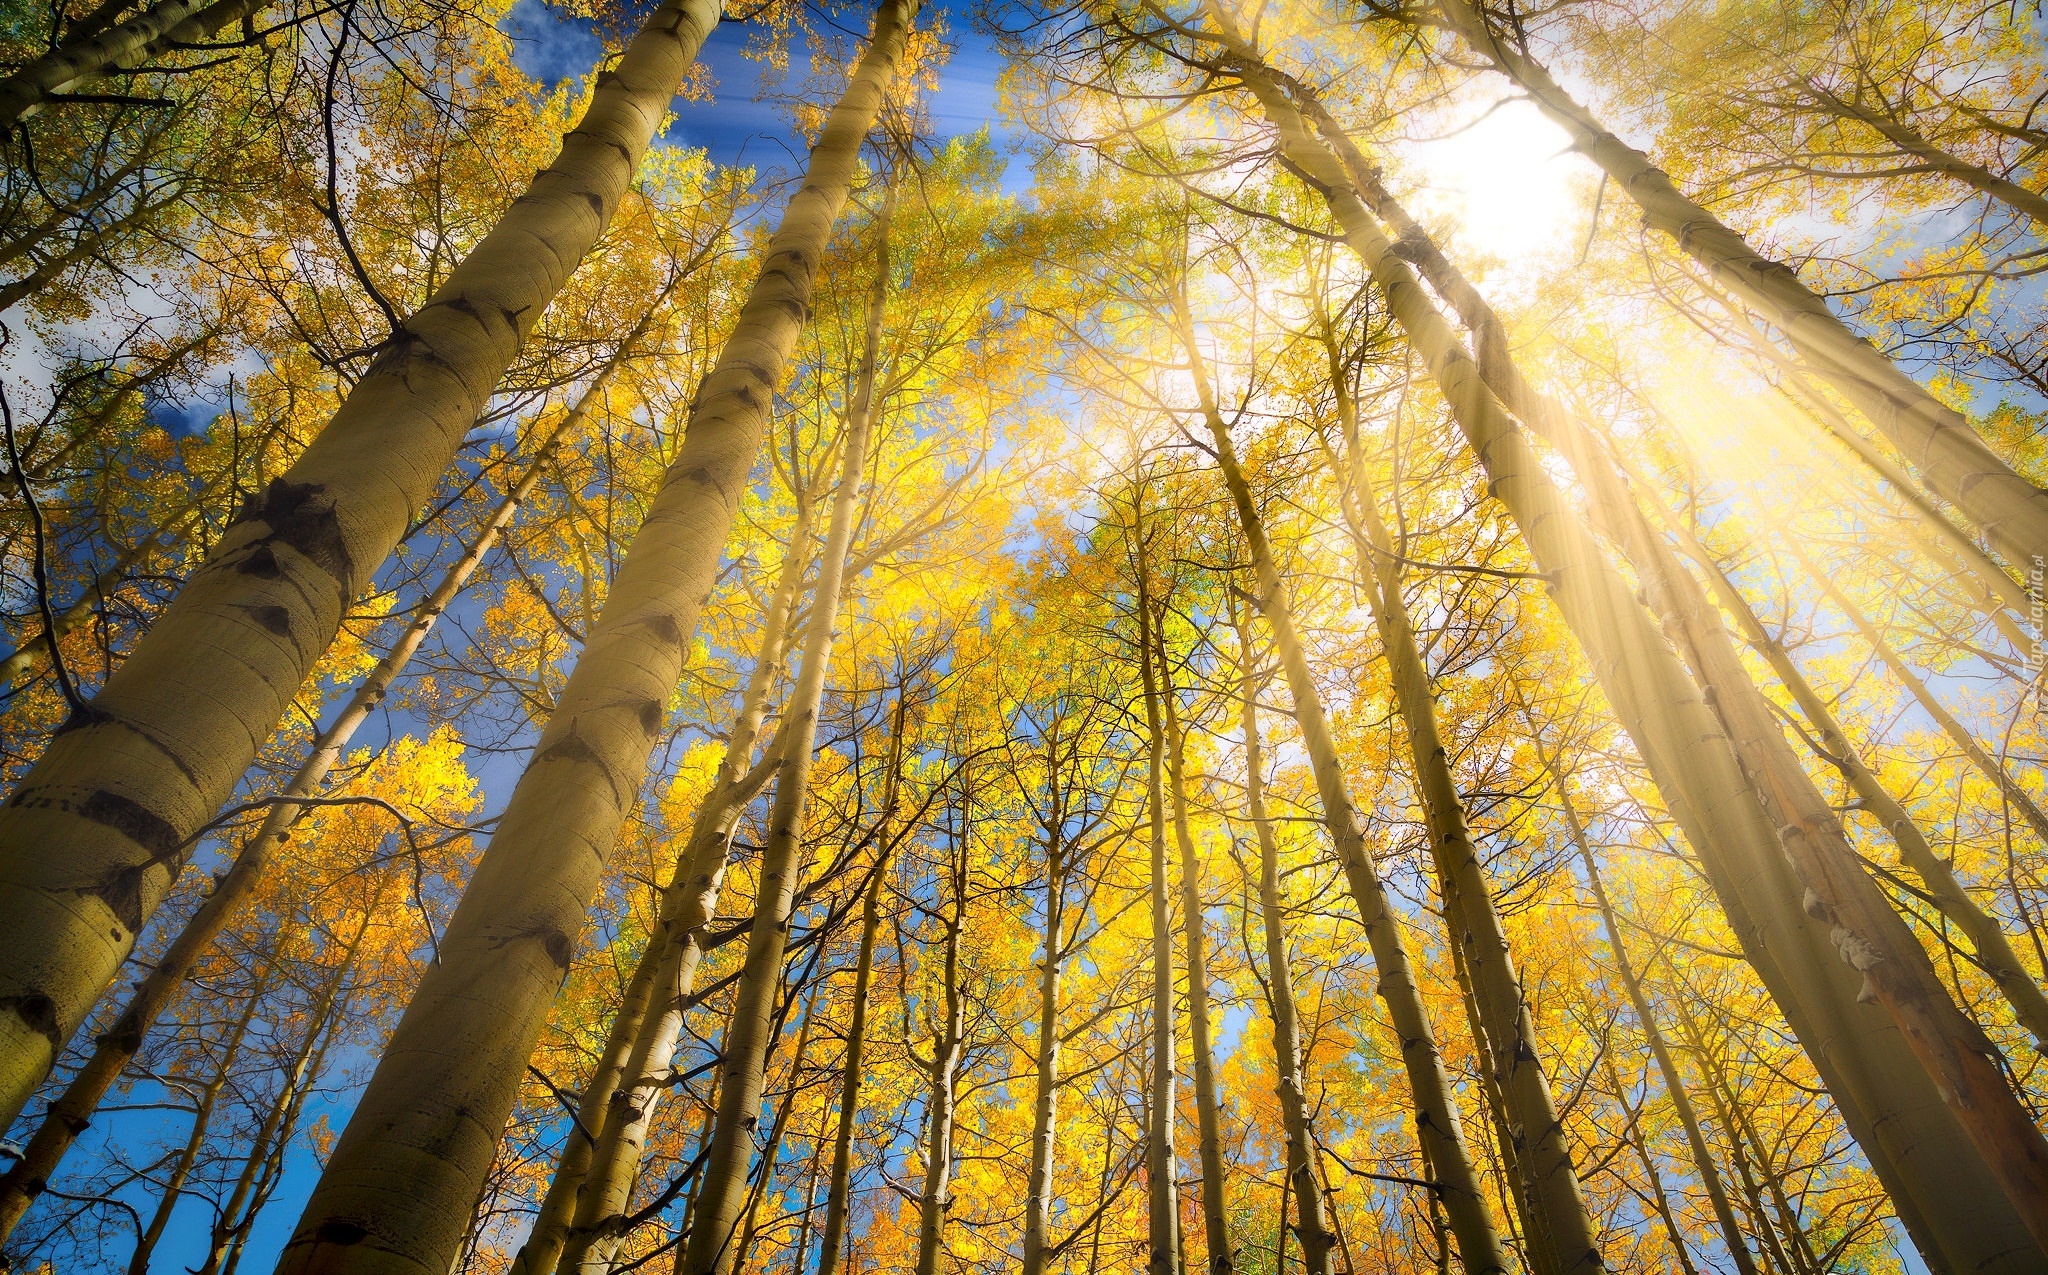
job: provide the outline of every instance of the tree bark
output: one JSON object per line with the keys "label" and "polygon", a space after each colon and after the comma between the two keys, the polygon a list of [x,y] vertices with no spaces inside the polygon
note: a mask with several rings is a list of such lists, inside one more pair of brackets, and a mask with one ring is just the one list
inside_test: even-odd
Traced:
{"label": "tree bark", "polygon": [[136,68],[175,45],[204,42],[229,24],[255,14],[266,0],[215,0],[210,5],[197,0],[164,0],[112,27],[70,39],[0,80],[0,138],[11,134],[21,121],[40,110],[52,96],[83,86],[118,70]]}
{"label": "tree bark", "polygon": [[1045,874],[1046,889],[1041,940],[1042,960],[1038,969],[1038,1020],[1034,1057],[1033,1115],[1030,1139],[1031,1155],[1027,1178],[1020,1275],[1044,1275],[1052,1254],[1051,1225],[1057,1145],[1062,967],[1064,960],[1065,891],[1068,862],[1065,836],[1066,811],[1060,777],[1061,723],[1056,719],[1045,729],[1048,811],[1043,823],[1046,839]]}
{"label": "tree bark", "polygon": [[1228,1222],[1225,1167],[1210,1018],[1208,961],[1200,867],[1190,826],[1186,794],[1185,735],[1180,722],[1162,622],[1155,616],[1153,635],[1167,752],[1166,779],[1179,864],[1181,901],[1188,984],[1188,1022],[1197,1110],[1205,1244],[1208,1275],[1229,1275],[1235,1263]]}
{"label": "tree bark", "polygon": [[[0,811],[0,1125],[12,1120],[107,985],[188,858],[193,838],[230,795],[338,630],[345,613],[426,502],[532,326],[607,224],[718,11],[712,0],[664,0],[601,83],[563,149],[423,308],[407,320],[319,436],[287,471],[255,498],[92,701],[70,718]],[[575,925],[551,923],[488,958],[553,987]],[[497,1127],[480,1119],[460,1141],[487,1159]],[[467,1213],[479,1169],[464,1174],[446,1209]],[[338,1220],[329,1240],[343,1248],[368,1222]],[[673,676],[620,712],[629,720],[643,702],[664,703]],[[703,448],[687,448],[687,474],[704,468]],[[732,390],[727,376],[703,396],[722,403]],[[421,1253],[421,1246],[392,1234],[392,1249]]]}
{"label": "tree bark", "polygon": [[1708,1197],[1725,1245],[1740,1275],[1761,1275],[1743,1235],[1695,1107],[1626,946],[1618,918],[1587,835],[1570,795],[1566,777],[1531,725],[1531,738],[1556,790],[1567,833],[1579,855],[1620,978],[1688,1142],[1695,1170]]}
{"label": "tree bark", "polygon": [[1240,664],[1241,722],[1246,771],[1246,809],[1260,848],[1259,892],[1266,967],[1266,987],[1274,1029],[1275,1087],[1281,1110],[1286,1150],[1286,1176],[1283,1182],[1282,1239],[1276,1258],[1275,1273],[1284,1271],[1285,1196],[1291,1183],[1297,1216],[1294,1231],[1303,1251],[1304,1275],[1332,1275],[1331,1252],[1335,1238],[1325,1224],[1326,1203],[1314,1167],[1315,1146],[1309,1120],[1299,1021],[1293,990],[1280,879],[1279,848],[1264,798],[1265,761],[1257,710],[1257,684],[1249,626],[1231,602],[1231,616],[1237,632]]}
{"label": "tree bark", "polygon": [[1361,584],[1380,635],[1399,714],[1405,726],[1437,876],[1454,940],[1462,950],[1496,1082],[1509,1113],[1515,1160],[1523,1166],[1557,1270],[1572,1275],[1606,1270],[1596,1226],[1588,1211],[1544,1069],[1541,1046],[1491,890],[1473,843],[1437,716],[1433,688],[1403,595],[1401,560],[1378,511],[1376,497],[1366,474],[1354,407],[1333,335],[1326,347],[1350,464],[1336,478],[1345,492],[1345,514],[1359,549]]}
{"label": "tree bark", "polygon": [[1164,776],[1165,743],[1157,669],[1153,661],[1152,629],[1156,618],[1151,593],[1149,536],[1145,528],[1144,483],[1134,482],[1132,505],[1132,561],[1136,583],[1137,655],[1140,665],[1147,734],[1146,816],[1149,852],[1149,906],[1151,929],[1150,1079],[1147,1092],[1148,1275],[1183,1275],[1184,1256],[1179,1212],[1178,1165],[1175,1142],[1177,1043],[1172,936],[1168,879]]}

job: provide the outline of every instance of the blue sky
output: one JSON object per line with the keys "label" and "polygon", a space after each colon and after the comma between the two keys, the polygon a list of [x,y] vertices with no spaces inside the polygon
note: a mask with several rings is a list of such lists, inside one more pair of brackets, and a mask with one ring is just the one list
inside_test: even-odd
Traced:
{"label": "blue sky", "polygon": [[[705,147],[718,163],[751,163],[767,171],[790,168],[803,157],[790,148],[790,119],[780,103],[762,98],[802,88],[808,61],[804,50],[793,51],[787,76],[775,76],[745,54],[750,28],[730,21],[715,30],[699,56],[716,80],[714,102],[684,104],[665,140],[675,144]],[[1021,134],[1000,117],[995,84],[1003,61],[988,39],[974,30],[970,9],[956,0],[924,7],[921,23],[942,17],[955,51],[929,104],[932,121],[941,138],[992,125],[999,140],[1012,141]],[[502,27],[515,38],[515,62],[528,74],[549,84],[588,73],[602,47],[586,21],[563,14],[542,0],[518,0]],[[842,26],[863,29],[869,22],[864,6],[850,6],[842,11]]]}

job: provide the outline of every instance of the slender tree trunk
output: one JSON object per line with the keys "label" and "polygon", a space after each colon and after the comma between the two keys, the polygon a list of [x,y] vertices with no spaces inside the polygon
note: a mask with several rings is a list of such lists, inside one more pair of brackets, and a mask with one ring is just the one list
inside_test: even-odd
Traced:
{"label": "slender tree trunk", "polygon": [[825,1219],[820,1242],[818,1275],[835,1275],[843,1255],[851,1200],[852,1144],[855,1123],[859,1112],[875,951],[880,919],[880,896],[888,875],[879,866],[863,898],[861,935],[835,1131]]}
{"label": "slender tree trunk", "polygon": [[[878,340],[871,339],[863,356],[856,397],[849,414],[842,473],[813,596],[802,665],[785,714],[783,764],[777,780],[759,876],[756,909],[734,1011],[723,1044],[719,1106],[687,1240],[676,1263],[677,1275],[725,1275],[731,1268],[733,1231],[759,1111],[770,1014],[786,945],[801,858],[799,850],[824,682],[831,657],[842,582],[852,538],[866,451],[877,410],[873,397]],[[885,0],[876,19],[875,36],[813,157],[832,154],[841,174],[838,196],[843,201],[860,141],[872,124],[901,57],[916,0]],[[882,322],[882,306],[870,304],[870,338]],[[885,253],[877,296],[887,287],[888,264]],[[816,171],[807,190],[818,189]]]}
{"label": "slender tree trunk", "polygon": [[781,740],[772,740],[757,764],[754,753],[787,654],[788,628],[797,606],[809,556],[810,517],[808,504],[800,507],[764,620],[758,651],[718,769],[694,819],[668,887],[663,891],[655,926],[637,963],[590,1081],[585,1086],[574,1123],[534,1225],[513,1264],[514,1275],[578,1271],[594,1245],[600,1262],[608,1261],[626,1213],[645,1140],[662,1096],[703,951],[703,937],[714,915],[736,820],[772,775],[782,755]]}
{"label": "slender tree trunk", "polygon": [[462,553],[423,600],[392,647],[358,685],[336,717],[316,738],[308,755],[269,808],[260,829],[243,846],[210,895],[138,986],[122,1013],[44,1116],[19,1160],[0,1179],[0,1242],[4,1242],[88,1123],[94,1111],[140,1049],[155,1021],[178,995],[191,969],[250,899],[290,837],[292,826],[313,807],[298,800],[315,796],[361,726],[371,718],[438,621],[488,555],[539,482],[548,459],[586,415],[645,326],[644,322],[565,417],[544,435],[526,469]]}
{"label": "slender tree trunk", "polygon": [[1147,1091],[1148,1275],[1183,1275],[1183,1241],[1179,1217],[1178,1162],[1175,1144],[1177,1041],[1164,785],[1165,740],[1152,630],[1156,618],[1151,593],[1149,535],[1146,530],[1143,485],[1134,485],[1131,529],[1136,586],[1137,656],[1140,664],[1147,733],[1146,815],[1149,851],[1149,900],[1151,927],[1150,1081]]}
{"label": "slender tree trunk", "polygon": [[[0,809],[0,1125],[12,1120],[118,969],[189,856],[192,839],[228,798],[338,630],[343,616],[425,504],[530,329],[608,222],[718,11],[712,0],[665,0],[605,76],[561,152],[420,311],[413,314],[287,473],[251,502],[108,682],[66,725]],[[456,1139],[476,1162],[445,1195],[414,1183],[396,1194],[446,1216],[439,1230],[467,1212],[499,1125],[460,1099],[438,1108],[470,1133]],[[543,999],[560,978],[574,922],[511,927],[529,940],[489,940],[489,963],[526,971]],[[371,1234],[368,1217],[395,1218],[403,1211],[367,1204],[353,1217],[330,1216],[325,1195],[313,1228],[335,1222],[322,1243],[354,1248]],[[421,1255],[435,1275],[446,1275],[441,1246],[423,1246],[376,1223],[380,1239],[370,1249]],[[642,704],[663,702],[675,678],[660,680],[659,690],[600,699],[630,723]],[[693,599],[704,592],[714,568],[726,521],[713,519]],[[688,453],[683,473],[703,472],[738,487],[739,480],[705,467],[709,438]],[[576,727],[583,699],[571,699],[550,746]],[[702,401],[724,405],[732,380],[714,378]],[[403,1064],[431,1092],[439,1088],[418,1058]],[[679,653],[690,626],[663,612]],[[516,839],[522,817],[503,825],[491,848]],[[335,1183],[354,1172],[347,1138]],[[497,1074],[458,1048],[462,1069]],[[643,567],[616,613],[631,611]],[[548,841],[570,847],[577,839],[551,829]],[[482,1011],[494,1024],[507,1006],[494,1002]],[[364,1128],[379,1125],[375,1093]],[[596,869],[583,847],[563,850]],[[439,1025],[437,1045],[461,1034]],[[650,744],[658,722],[637,733]],[[779,309],[777,327],[797,324]]]}
{"label": "slender tree trunk", "polygon": [[129,1265],[129,1275],[147,1275],[155,1250],[180,1199],[184,1185],[203,1150],[220,1094],[228,1082],[276,967],[274,957],[268,960],[227,1037],[218,1068],[202,1089],[188,1137],[163,1188],[147,1225],[140,1231]]}
{"label": "slender tree trunk", "polygon": [[944,919],[945,940],[942,946],[942,1019],[934,1039],[928,1072],[925,1172],[919,1198],[919,1228],[914,1270],[916,1275],[937,1275],[945,1247],[944,1239],[954,1168],[954,1137],[958,1108],[958,1075],[965,1045],[966,1005],[962,983],[961,939],[965,922],[968,824],[963,817],[952,853],[952,913]]}
{"label": "slender tree trunk", "polygon": [[1624,1136],[1643,1168],[1652,1205],[1664,1227],[1667,1239],[1685,1275],[1698,1275],[1698,1269],[1693,1260],[1681,1225],[1675,1215],[1660,1172],[1640,1126],[1638,1107],[1631,1106],[1611,1050],[1602,1050],[1600,1058],[1624,1117]]}
{"label": "slender tree trunk", "polygon": [[1326,1203],[1314,1169],[1315,1148],[1310,1128],[1298,1014],[1293,989],[1281,888],[1278,844],[1264,798],[1265,761],[1257,710],[1257,681],[1249,626],[1231,602],[1231,616],[1238,638],[1242,708],[1241,724],[1245,755],[1247,812],[1260,847],[1259,891],[1266,966],[1266,984],[1274,1030],[1275,1087],[1281,1110],[1286,1150],[1286,1176],[1283,1181],[1282,1236],[1276,1259],[1276,1275],[1284,1273],[1285,1195],[1291,1183],[1297,1211],[1295,1233],[1302,1247],[1304,1275],[1332,1275],[1331,1252],[1334,1239],[1325,1222]]}
{"label": "slender tree trunk", "polygon": [[1518,84],[1546,115],[1572,135],[1576,146],[1639,204],[1648,224],[1666,234],[1721,285],[1771,321],[1815,372],[1833,384],[1924,476],[1930,487],[1958,508],[2016,563],[2048,559],[2048,496],[1992,452],[1958,412],[1945,406],[1848,326],[1786,266],[1756,255],[1742,237],[1684,194],[1641,152],[1621,141],[1563,89],[1541,65],[1492,31],[1474,0],[1438,0],[1444,19],[1495,69]]}
{"label": "slender tree trunk", "polygon": [[1557,1270],[1572,1275],[1605,1270],[1596,1224],[1589,1214],[1544,1069],[1541,1046],[1491,890],[1473,843],[1437,717],[1433,688],[1402,592],[1401,560],[1378,511],[1374,492],[1366,475],[1355,412],[1333,335],[1326,346],[1350,463],[1337,479],[1347,492],[1345,513],[1359,544],[1361,581],[1382,640],[1399,714],[1405,727],[1446,913],[1464,957],[1496,1081],[1509,1113],[1515,1160],[1523,1166]]}
{"label": "slender tree trunk", "polygon": [[1705,574],[1724,611],[1734,616],[1748,644],[1766,659],[1818,736],[1816,754],[1842,774],[1864,809],[1884,827],[1899,849],[1901,861],[1923,882],[1937,908],[1970,939],[1976,963],[2001,989],[2021,1025],[2034,1035],[2038,1048],[2048,1052],[2048,996],[2028,971],[1997,919],[1981,908],[1944,859],[1937,854],[1916,822],[1863,761],[1830,707],[1780,642],[1774,639],[1711,554],[1676,518],[1661,519]]}
{"label": "slender tree trunk", "polygon": [[[1922,1250],[1968,1258],[1956,1264],[1972,1271],[2041,1260],[2041,1240],[2028,1237],[2032,1222],[2048,1228],[2048,1207],[2035,1209],[2038,1132],[2009,1118],[2017,1106],[2001,1077],[1991,1086],[1989,1058],[1955,1050],[1967,1025],[1924,996],[1914,966],[1917,949],[1889,949],[1882,915],[1866,915],[1854,883],[1817,845],[1821,830],[1804,827],[1782,842],[1723,727],[1619,576],[1600,554],[1422,290],[1353,194],[1339,159],[1312,137],[1300,114],[1242,41],[1225,36],[1244,79],[1280,132],[1282,153],[1322,188],[1349,241],[1385,293],[1397,320],[1420,350],[1501,499],[1549,577],[1554,597],[1677,817],[1749,954],[1841,1103],[1852,1132],[1865,1147]],[[1795,901],[1815,891],[1833,930],[1890,957],[1855,970]],[[1970,1076],[1970,1089],[1936,1085],[1933,1074]],[[1859,998],[1872,984],[1887,1003],[1879,1007]],[[1795,878],[1786,851],[1802,856],[1804,872]],[[1850,928],[1834,923],[1849,906]],[[1916,1021],[1902,1032],[1894,1014]]]}
{"label": "slender tree trunk", "polygon": [[2036,222],[2039,227],[2048,227],[2048,198],[1983,167],[1946,151],[1911,126],[1879,110],[1874,110],[1855,98],[1845,98],[1803,76],[1795,75],[1795,87],[1804,92],[1817,106],[1839,118],[1863,124],[1921,165],[1990,198]]}
{"label": "slender tree trunk", "polygon": [[2048,814],[1933,693],[1884,636],[1882,629],[1846,596],[1829,575],[1812,560],[1790,535],[1781,534],[1781,539],[1827,598],[1846,616],[1886,668],[1973,765],[1997,788],[2006,802],[2022,816],[2044,845],[2048,845]]}
{"label": "slender tree trunk", "polygon": [[1050,1233],[1057,1143],[1060,1048],[1061,977],[1065,951],[1063,945],[1066,905],[1067,848],[1064,836],[1066,813],[1059,769],[1060,724],[1056,719],[1045,732],[1049,814],[1043,820],[1046,838],[1045,874],[1046,888],[1039,969],[1037,1038],[1034,1053],[1033,1111],[1020,1275],[1045,1275],[1053,1246]]}
{"label": "slender tree trunk", "polygon": [[[788,1088],[778,1108],[762,1158],[760,1171],[746,1209],[741,1238],[737,1246],[736,1269],[747,1269],[754,1243],[759,1235],[759,1212],[772,1189],[782,1146],[802,1083],[802,1073],[811,1040],[816,1004],[817,988],[815,980],[804,1009],[790,1066]],[[813,961],[823,954],[826,945],[820,943]]]}
{"label": "slender tree trunk", "polygon": [[1687,1043],[1697,1062],[1718,1118],[1726,1134],[1761,1234],[1765,1234],[1773,1258],[1788,1275],[1812,1275],[1812,1266],[1803,1251],[1803,1237],[1796,1212],[1790,1210],[1775,1183],[1767,1160],[1757,1161],[1766,1151],[1743,1112],[1743,1106],[1724,1065],[1721,1053],[1711,1046],[1703,1029],[1682,998],[1676,1006]]}
{"label": "slender tree trunk", "polygon": [[1250,555],[1256,586],[1256,602],[1270,629],[1287,680],[1338,861],[1364,925],[1379,974],[1378,991],[1400,1045],[1416,1111],[1418,1135],[1435,1170],[1461,1257],[1470,1275],[1507,1270],[1506,1257],[1484,1203],[1480,1180],[1467,1146],[1448,1077],[1413,974],[1399,922],[1389,905],[1384,886],[1366,847],[1362,819],[1348,792],[1341,762],[1308,661],[1293,624],[1288,593],[1226,424],[1216,406],[1205,363],[1193,338],[1184,298],[1177,295],[1174,302],[1201,407]]}
{"label": "slender tree trunk", "polygon": [[1492,1145],[1497,1155],[1502,1215],[1508,1225],[1510,1247],[1516,1247],[1530,1275],[1559,1275],[1559,1261],[1543,1215],[1536,1201],[1537,1192],[1518,1142],[1481,1012],[1464,946],[1456,941],[1447,944],[1454,977],[1473,1050],[1476,1083],[1494,1133]]}
{"label": "slender tree trunk", "polygon": [[1166,778],[1180,872],[1181,902],[1188,977],[1188,1017],[1198,1121],[1205,1245],[1209,1275],[1230,1275],[1234,1262],[1227,1215],[1226,1179],[1210,1017],[1207,942],[1204,917],[1206,909],[1201,890],[1202,873],[1190,827],[1186,793],[1185,738],[1180,722],[1162,625],[1155,616],[1153,636],[1159,678],[1167,752]]}
{"label": "slender tree trunk", "polygon": [[281,1158],[284,1145],[289,1142],[308,1088],[321,1073],[335,1034],[338,999],[356,965],[363,944],[390,884],[388,876],[374,897],[372,905],[363,911],[344,951],[306,1015],[307,1028],[277,1093],[256,1133],[235,1184],[213,1227],[209,1252],[197,1275],[217,1275],[239,1252],[260,1208],[259,1179],[269,1174],[271,1162]]}
{"label": "slender tree trunk", "polygon": [[1532,726],[1531,740],[1536,741],[1537,753],[1557,790],[1567,832],[1579,856],[1621,980],[1688,1142],[1695,1171],[1709,1199],[1724,1241],[1739,1275],[1761,1275],[1744,1238],[1696,1110],[1626,946],[1618,918],[1589,840],[1569,792],[1566,778]]}

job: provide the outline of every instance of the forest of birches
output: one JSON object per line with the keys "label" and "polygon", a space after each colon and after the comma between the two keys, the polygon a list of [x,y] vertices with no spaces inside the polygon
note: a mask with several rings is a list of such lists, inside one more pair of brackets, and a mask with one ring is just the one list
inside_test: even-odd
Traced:
{"label": "forest of birches", "polygon": [[2048,574],[2048,28],[2037,0],[1000,0],[939,10],[818,0],[500,0],[5,0],[0,45],[0,1269],[27,1273],[1203,1275],[2028,1273],[2048,1271],[2048,727],[2042,633]]}

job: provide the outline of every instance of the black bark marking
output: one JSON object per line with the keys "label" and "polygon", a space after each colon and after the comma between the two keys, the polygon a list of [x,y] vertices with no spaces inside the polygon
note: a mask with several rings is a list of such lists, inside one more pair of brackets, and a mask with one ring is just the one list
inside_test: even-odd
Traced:
{"label": "black bark marking", "polygon": [[143,924],[142,886],[146,874],[154,864],[154,860],[146,863],[126,866],[112,870],[96,885],[77,892],[99,898],[131,935],[138,932]]}
{"label": "black bark marking", "polygon": [[113,829],[149,852],[153,860],[168,860],[177,856],[184,846],[185,838],[170,822],[131,799],[106,790],[94,790],[76,810],[80,817]]}
{"label": "black bark marking", "polygon": [[558,759],[581,762],[595,762],[599,760],[596,753],[589,744],[576,735],[573,725],[566,736],[536,753],[535,761]]}
{"label": "black bark marking", "polygon": [[651,737],[658,734],[665,716],[663,702],[656,700],[648,700],[640,709],[638,715],[643,730]]}
{"label": "black bark marking", "polygon": [[582,193],[585,200],[589,205],[594,215],[602,219],[606,216],[605,200],[598,193],[586,190]]}
{"label": "black bark marking", "polygon": [[359,1243],[370,1235],[368,1229],[356,1223],[339,1219],[333,1219],[322,1223],[314,1232],[311,1238],[315,1244],[332,1244],[344,1246],[351,1246]]}
{"label": "black bark marking", "polygon": [[667,613],[660,613],[638,621],[653,633],[657,639],[672,646],[680,646],[684,639],[682,629],[676,617]]}
{"label": "black bark marking", "polygon": [[237,572],[265,579],[276,579],[282,576],[283,572],[270,545],[264,544],[259,546],[234,568]]}
{"label": "black bark marking", "polygon": [[78,706],[55,731],[53,735],[60,736],[74,730],[109,724],[119,724],[117,718],[111,713],[99,708],[88,702]]}
{"label": "black bark marking", "polygon": [[290,637],[290,613],[286,607],[274,605],[262,606],[247,606],[240,608],[246,612],[256,624],[275,636]]}
{"label": "black bark marking", "polygon": [[280,478],[273,479],[260,498],[251,496],[237,522],[261,520],[271,530],[255,542],[251,556],[280,544],[290,547],[336,580],[344,606],[354,595],[354,563],[345,543],[335,502],[320,484],[292,483]]}
{"label": "black bark marking", "polygon": [[37,991],[24,994],[0,997],[0,1011],[11,1012],[28,1028],[49,1040],[54,1050],[62,1048],[62,1033],[58,1023],[55,1002],[47,995]]}
{"label": "black bark marking", "polygon": [[574,944],[567,934],[558,929],[550,929],[537,936],[544,950],[552,961],[565,972],[569,968],[573,954]]}
{"label": "black bark marking", "polygon": [[136,1007],[130,1006],[110,1028],[99,1037],[97,1043],[132,1056],[139,1051],[145,1034],[145,1026]]}

